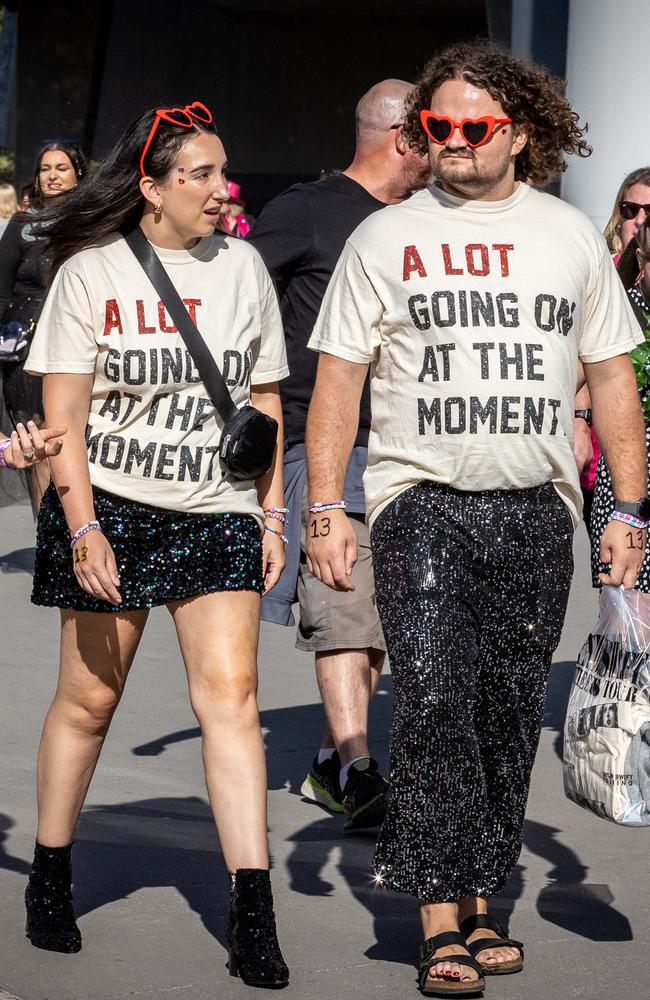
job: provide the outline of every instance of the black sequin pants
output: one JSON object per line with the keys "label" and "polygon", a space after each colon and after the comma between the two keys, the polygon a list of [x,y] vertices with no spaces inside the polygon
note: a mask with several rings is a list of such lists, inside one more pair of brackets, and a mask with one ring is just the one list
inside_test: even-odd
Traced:
{"label": "black sequin pants", "polygon": [[465,492],[425,481],[399,495],[376,519],[371,535],[378,605],[387,645],[394,686],[389,807],[375,850],[375,874],[384,885],[430,903],[450,901],[469,895],[490,896],[503,888],[518,859],[531,771],[538,743],[551,658],[560,638],[572,575],[572,524],[568,509],[550,484],[528,490]]}

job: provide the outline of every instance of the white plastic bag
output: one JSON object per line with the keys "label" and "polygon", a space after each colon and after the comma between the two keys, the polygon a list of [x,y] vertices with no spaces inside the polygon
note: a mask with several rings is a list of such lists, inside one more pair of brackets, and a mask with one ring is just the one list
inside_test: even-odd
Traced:
{"label": "white plastic bag", "polygon": [[579,653],[565,721],[563,761],[564,787],[567,796],[580,805],[617,824],[627,826],[650,826],[650,596],[634,591],[604,586],[601,595],[598,621]]}

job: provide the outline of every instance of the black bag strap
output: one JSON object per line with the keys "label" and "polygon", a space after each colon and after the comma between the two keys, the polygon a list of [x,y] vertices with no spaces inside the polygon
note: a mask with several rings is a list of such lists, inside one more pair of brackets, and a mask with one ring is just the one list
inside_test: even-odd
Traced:
{"label": "black bag strap", "polygon": [[193,360],[207,392],[224,422],[233,417],[237,410],[226,383],[208,347],[189,314],[179,294],[150,243],[140,228],[136,228],[124,235],[126,242],[146,274],[171,317]]}

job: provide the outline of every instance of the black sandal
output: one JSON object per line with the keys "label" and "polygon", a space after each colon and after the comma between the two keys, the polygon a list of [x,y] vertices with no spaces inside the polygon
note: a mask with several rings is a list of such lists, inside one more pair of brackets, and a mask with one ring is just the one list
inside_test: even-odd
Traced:
{"label": "black sandal", "polygon": [[[433,997],[482,997],[485,986],[481,966],[474,958],[466,954],[454,954],[436,958],[437,951],[441,948],[452,944],[467,947],[463,937],[459,932],[451,931],[441,933],[426,940],[420,950],[420,963],[418,977],[419,988],[424,996]],[[449,979],[433,978],[434,986],[426,986],[431,968],[440,962],[449,962],[470,968],[477,972],[480,977],[475,981],[464,981]]]}
{"label": "black sandal", "polygon": [[508,937],[504,929],[496,919],[487,914],[478,914],[466,918],[460,925],[461,932],[466,938],[478,929],[489,929],[498,934],[498,938],[479,938],[466,945],[472,956],[477,959],[480,952],[484,950],[505,947],[516,948],[520,953],[520,957],[506,962],[487,964],[479,963],[483,975],[505,975],[517,973],[523,970],[524,948],[522,943]]}

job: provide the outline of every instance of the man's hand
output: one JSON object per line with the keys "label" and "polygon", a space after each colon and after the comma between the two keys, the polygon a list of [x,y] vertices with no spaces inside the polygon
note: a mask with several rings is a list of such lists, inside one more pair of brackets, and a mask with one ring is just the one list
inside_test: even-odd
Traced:
{"label": "man's hand", "polygon": [[574,428],[574,455],[579,476],[586,472],[591,463],[593,455],[593,446],[590,428],[585,420],[581,418],[576,418]]}
{"label": "man's hand", "polygon": [[607,525],[602,535],[600,545],[600,559],[602,563],[611,565],[610,573],[599,573],[599,581],[606,586],[622,586],[626,589],[634,589],[644,557],[647,540],[647,531],[638,529],[618,520],[611,520]]}
{"label": "man's hand", "polygon": [[358,557],[358,545],[356,533],[343,509],[335,509],[317,514],[309,514],[307,525],[306,549],[308,570],[319,580],[334,590],[351,591],[355,589],[350,579],[351,574]]}

